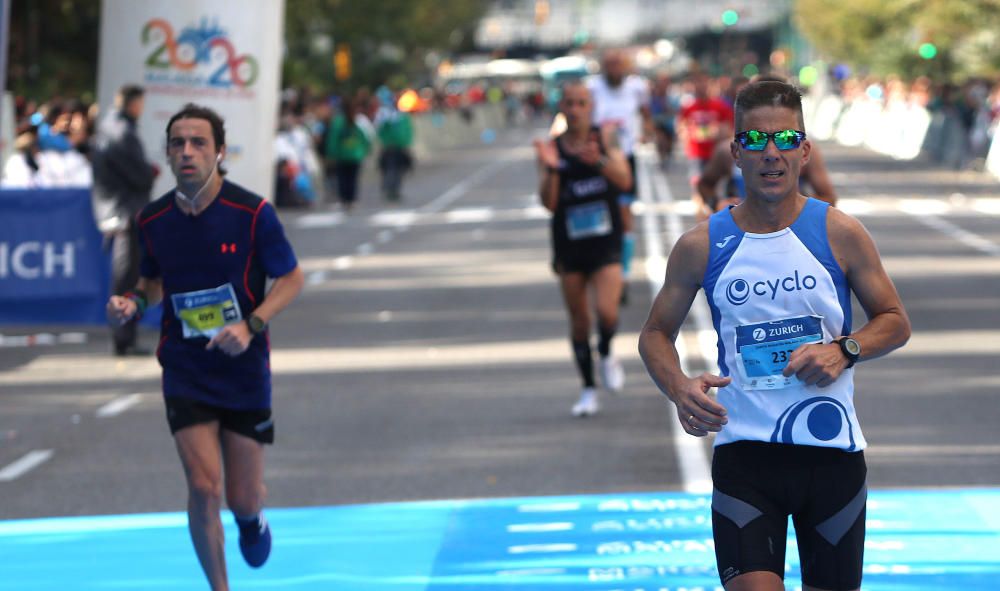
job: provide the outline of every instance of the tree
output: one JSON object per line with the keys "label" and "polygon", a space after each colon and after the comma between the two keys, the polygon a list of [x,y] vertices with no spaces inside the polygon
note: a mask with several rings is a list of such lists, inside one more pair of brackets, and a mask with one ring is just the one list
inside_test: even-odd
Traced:
{"label": "tree", "polygon": [[[286,0],[284,84],[310,87],[318,91],[329,91],[336,86],[332,55],[339,44],[346,44],[351,49],[352,71],[348,86],[374,86],[392,79],[418,81],[428,69],[425,59],[430,51],[449,53],[471,42],[473,30],[487,7],[486,0],[377,0],[366,2],[355,0]],[[7,87],[17,94],[44,101],[54,96],[81,97],[91,102],[95,94],[100,24],[100,2],[93,0],[13,0],[11,8],[9,61]]]}
{"label": "tree", "polygon": [[[910,78],[920,75],[929,75],[941,80],[952,80],[977,75],[996,75],[1000,70],[1000,39],[995,32],[1000,24],[1000,0],[965,0],[958,2],[951,0],[841,0],[835,3],[824,0],[798,0],[795,9],[795,22],[804,35],[818,48],[833,59],[879,75],[897,74]],[[922,57],[918,52],[923,44],[931,44],[937,52],[932,58]]]}
{"label": "tree", "polygon": [[69,0],[14,0],[11,5],[7,88],[17,94],[39,99],[47,99],[54,96],[80,97],[89,102],[94,99],[99,33],[100,2],[76,2]]}
{"label": "tree", "polygon": [[487,8],[485,0],[450,0],[446,4],[435,0],[381,0],[377,2],[359,2],[352,0],[295,0],[286,4],[286,53],[284,75],[285,85],[304,86],[319,90],[332,88],[337,84],[333,64],[334,50],[342,45],[350,46],[352,75],[346,84],[350,87],[379,85],[393,78],[410,80],[423,75],[428,69],[425,59],[430,51],[450,52],[471,41],[474,28]]}

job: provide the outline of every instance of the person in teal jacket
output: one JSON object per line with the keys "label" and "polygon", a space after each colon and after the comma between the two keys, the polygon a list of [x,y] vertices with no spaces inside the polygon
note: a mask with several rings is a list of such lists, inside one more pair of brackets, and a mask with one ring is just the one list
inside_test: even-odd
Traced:
{"label": "person in teal jacket", "polygon": [[387,88],[380,98],[383,103],[376,117],[375,125],[381,148],[379,159],[379,168],[381,173],[383,198],[391,202],[401,201],[401,185],[404,174],[411,168],[413,163],[411,151],[413,140],[413,127],[409,113],[399,110],[393,95]]}
{"label": "person in teal jacket", "polygon": [[375,133],[370,121],[353,98],[345,97],[342,102],[340,112],[332,120],[325,147],[325,157],[334,164],[337,178],[338,198],[347,211],[353,210],[357,197],[360,171],[364,160],[371,150]]}

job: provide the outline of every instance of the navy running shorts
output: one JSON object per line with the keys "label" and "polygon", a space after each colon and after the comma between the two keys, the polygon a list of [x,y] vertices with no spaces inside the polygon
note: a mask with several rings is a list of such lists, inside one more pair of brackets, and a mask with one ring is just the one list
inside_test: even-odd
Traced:
{"label": "navy running shorts", "polygon": [[211,405],[188,398],[173,396],[165,396],[167,420],[172,434],[176,434],[180,430],[198,424],[218,421],[221,428],[253,439],[263,444],[274,444],[274,423],[271,409],[235,410]]}
{"label": "navy running shorts", "polygon": [[849,591],[861,587],[867,493],[866,480],[867,470],[863,452],[848,452],[840,449],[749,441],[742,441],[715,447],[712,469],[714,487],[712,503],[713,531],[719,575],[723,585],[737,576],[753,571],[770,571],[784,579],[788,516],[793,518],[804,584],[833,591]]}

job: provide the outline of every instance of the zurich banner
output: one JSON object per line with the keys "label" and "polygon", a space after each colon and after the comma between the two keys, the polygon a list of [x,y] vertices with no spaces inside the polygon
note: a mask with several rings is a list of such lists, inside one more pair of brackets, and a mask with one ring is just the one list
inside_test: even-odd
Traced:
{"label": "zurich banner", "polygon": [[105,323],[104,306],[107,298],[110,273],[110,258],[102,247],[102,236],[94,225],[89,189],[0,190],[0,324]]}

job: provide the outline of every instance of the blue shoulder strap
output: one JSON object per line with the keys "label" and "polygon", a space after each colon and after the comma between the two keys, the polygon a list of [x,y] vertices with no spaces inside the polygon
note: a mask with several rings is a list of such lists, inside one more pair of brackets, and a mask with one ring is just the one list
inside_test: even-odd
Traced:
{"label": "blue shoulder strap", "polygon": [[707,295],[711,293],[718,278],[735,251],[745,234],[736,224],[732,217],[730,207],[712,215],[709,220],[709,257],[702,283]]}
{"label": "blue shoulder strap", "polygon": [[802,212],[791,226],[793,232],[817,260],[827,269],[835,284],[840,304],[844,312],[844,324],[842,328],[842,334],[849,334],[852,326],[852,310],[850,298],[850,287],[842,269],[836,259],[830,246],[827,228],[827,215],[830,207],[828,203],[814,198],[809,198]]}

